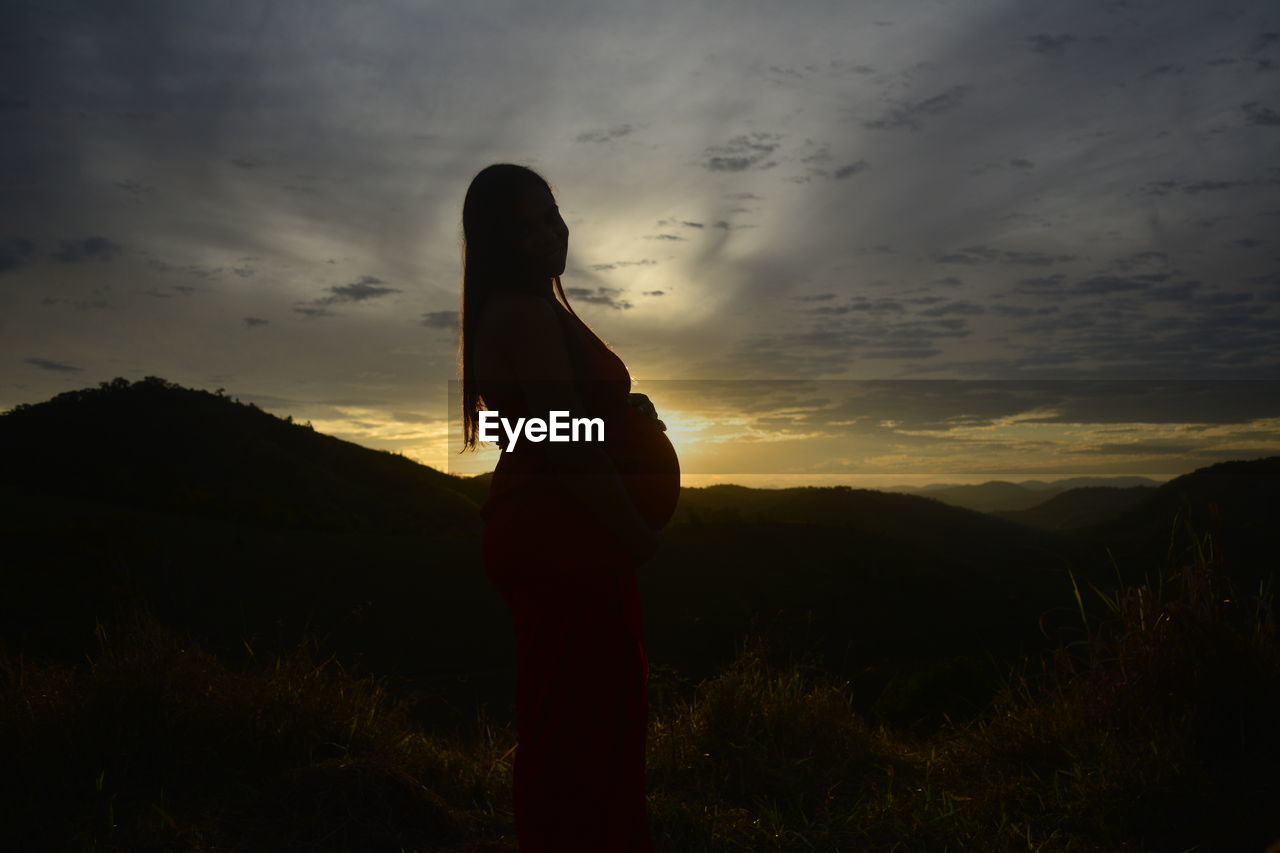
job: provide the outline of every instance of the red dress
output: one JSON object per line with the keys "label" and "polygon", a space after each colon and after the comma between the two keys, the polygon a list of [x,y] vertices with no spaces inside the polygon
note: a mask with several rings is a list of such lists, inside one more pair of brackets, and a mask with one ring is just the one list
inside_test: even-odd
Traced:
{"label": "red dress", "polygon": [[[513,450],[503,450],[493,476],[490,494],[481,511],[484,522],[483,545],[486,571],[511,610],[516,636],[516,718],[518,741],[515,756],[514,803],[517,832],[521,853],[649,853],[653,848],[645,806],[644,761],[648,716],[647,669],[636,567],[615,538],[553,479],[539,445],[521,437]],[[556,303],[575,365],[586,415],[605,419],[604,450],[614,462],[640,514],[656,531],[670,520],[679,491],[679,466],[673,447],[653,421],[626,402],[632,382],[624,364],[586,325]],[[548,414],[528,412],[514,383],[490,383],[479,388],[487,408],[507,419]]]}

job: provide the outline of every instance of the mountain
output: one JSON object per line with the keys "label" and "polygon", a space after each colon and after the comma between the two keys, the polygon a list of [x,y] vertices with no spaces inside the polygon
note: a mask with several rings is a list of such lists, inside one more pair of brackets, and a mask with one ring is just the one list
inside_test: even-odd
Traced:
{"label": "mountain", "polygon": [[930,497],[955,506],[960,506],[982,512],[1010,512],[1028,509],[1038,505],[1058,494],[1077,488],[1100,486],[1116,487],[1159,486],[1158,482],[1145,477],[1124,476],[1120,477],[1077,477],[1049,482],[1032,480],[1015,483],[1004,481],[990,481],[977,485],[935,484],[922,487],[896,486],[884,490]]}
{"label": "mountain", "polygon": [[1112,519],[1136,505],[1156,490],[1156,486],[1131,486],[1126,488],[1107,486],[1088,486],[1055,493],[1046,501],[1024,510],[993,512],[995,516],[1022,524],[1048,530],[1062,530],[1078,528],[1096,524]]}
{"label": "mountain", "polygon": [[211,392],[184,388],[154,376],[131,383],[121,377],[94,388],[67,392],[41,403],[20,406],[0,416],[0,440],[8,451],[0,461],[0,485],[22,494],[56,495],[271,525],[312,529],[434,533],[479,529],[475,486],[393,453],[361,447]]}
{"label": "mountain", "polygon": [[1280,520],[1280,455],[1257,459],[1222,462],[1179,476],[1160,486],[1128,510],[1072,532],[1083,539],[1108,546],[1117,563],[1150,571],[1166,569],[1175,528],[1184,531],[1188,523],[1203,546],[1222,548],[1228,567],[1240,581],[1256,587],[1256,582],[1275,575],[1274,536]]}

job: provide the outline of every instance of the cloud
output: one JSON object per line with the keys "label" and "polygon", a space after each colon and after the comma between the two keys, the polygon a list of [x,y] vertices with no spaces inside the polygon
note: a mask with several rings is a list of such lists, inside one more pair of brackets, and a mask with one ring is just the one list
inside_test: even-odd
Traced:
{"label": "cloud", "polygon": [[1071,34],[1055,34],[1039,33],[1024,38],[1034,52],[1049,55],[1061,55],[1064,51],[1065,47],[1077,41],[1077,37]]}
{"label": "cloud", "polygon": [[917,316],[926,316],[931,317],[952,314],[977,315],[986,313],[986,307],[967,301],[953,301],[917,312]]}
{"label": "cloud", "polygon": [[24,362],[35,366],[43,370],[59,372],[80,372],[82,368],[65,363],[37,357],[29,357],[24,359]]}
{"label": "cloud", "polygon": [[605,271],[632,266],[648,266],[655,265],[657,262],[651,259],[643,259],[635,261],[617,261],[606,263],[590,265],[589,269],[596,271]]}
{"label": "cloud", "polygon": [[631,124],[623,124],[612,128],[600,130],[585,131],[577,135],[576,141],[580,143],[605,143],[631,134],[635,129]]}
{"label": "cloud", "polygon": [[124,180],[115,183],[114,186],[123,191],[136,201],[142,201],[144,197],[154,195],[156,188],[134,180]]}
{"label": "cloud", "polygon": [[458,326],[458,311],[435,311],[423,313],[420,325],[430,328],[437,329],[456,330]]}
{"label": "cloud", "polygon": [[931,260],[936,263],[953,263],[975,265],[991,263],[1000,263],[1043,266],[1075,260],[1075,256],[1066,254],[1049,254],[1036,251],[1008,251],[980,245],[974,245],[950,252],[936,252],[931,255]]}
{"label": "cloud", "polygon": [[707,147],[705,151],[709,158],[703,167],[710,171],[737,172],[753,168],[767,169],[777,165],[777,161],[765,159],[780,147],[781,135],[760,132],[752,133],[735,137],[722,146]]}
{"label": "cloud", "polygon": [[826,301],[835,298],[836,294],[829,292],[814,294],[796,295],[789,297],[793,300],[806,302],[819,301]]}
{"label": "cloud", "polygon": [[918,131],[920,119],[927,116],[935,116],[956,108],[968,92],[970,87],[963,85],[956,85],[939,94],[921,101],[904,101],[893,108],[882,118],[863,123],[865,127],[875,129],[891,129],[903,127]]}
{"label": "cloud", "polygon": [[587,303],[604,305],[616,310],[625,310],[633,307],[632,303],[618,297],[625,291],[617,288],[598,287],[593,290],[586,288],[565,288],[566,294],[576,299]]}
{"label": "cloud", "polygon": [[844,179],[867,170],[871,166],[864,160],[859,160],[853,163],[843,166],[835,170],[834,174],[834,178],[839,179]]}
{"label": "cloud", "polygon": [[643,238],[645,239],[664,241],[686,241],[686,238],[673,234],[661,233],[663,234],[651,235],[647,235]]}
{"label": "cloud", "polygon": [[1280,113],[1255,101],[1251,101],[1241,105],[1246,117],[1246,122],[1251,125],[1268,126],[1280,126]]}
{"label": "cloud", "polygon": [[926,348],[906,348],[898,350],[878,350],[861,353],[858,357],[869,359],[918,359],[931,358],[941,354],[942,350]]}
{"label": "cloud", "polygon": [[249,316],[245,316],[243,320],[247,328],[254,328],[260,326],[269,324],[271,320]]}
{"label": "cloud", "polygon": [[19,237],[14,237],[0,244],[0,273],[11,271],[29,262],[35,256],[35,243],[31,240]]}
{"label": "cloud", "polygon": [[313,304],[324,305],[351,302],[362,302],[401,292],[400,289],[385,286],[382,280],[370,275],[364,275],[359,280],[345,285],[333,286],[328,288],[332,295],[315,300]]}
{"label": "cloud", "polygon": [[95,236],[77,240],[61,241],[62,248],[50,256],[54,259],[66,263],[79,263],[92,259],[107,261],[118,255],[123,250],[119,245],[104,237]]}
{"label": "cloud", "polygon": [[1174,179],[1149,182],[1138,189],[1138,192],[1148,195],[1165,196],[1176,189],[1188,195],[1196,195],[1203,192],[1218,192],[1241,188],[1273,186],[1280,186],[1280,178],[1261,178],[1257,179],[1211,180],[1201,180],[1188,183]]}

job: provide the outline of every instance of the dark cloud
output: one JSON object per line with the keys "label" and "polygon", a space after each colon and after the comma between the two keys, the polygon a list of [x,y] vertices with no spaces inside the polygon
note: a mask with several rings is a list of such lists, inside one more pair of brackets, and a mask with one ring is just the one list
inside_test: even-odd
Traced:
{"label": "dark cloud", "polygon": [[936,263],[955,263],[973,265],[997,263],[1044,266],[1060,262],[1068,262],[1075,259],[1075,255],[1059,254],[1050,254],[1034,251],[1008,251],[980,245],[966,247],[952,252],[936,252],[931,255],[931,260]]}
{"label": "dark cloud", "polygon": [[580,143],[605,143],[631,134],[635,128],[630,124],[623,124],[608,129],[585,131],[577,135],[576,141]]}
{"label": "dark cloud", "polygon": [[182,266],[152,258],[147,261],[149,267],[160,272],[169,273],[175,273],[205,279],[215,278],[223,272],[222,267],[212,269],[194,264]]}
{"label": "dark cloud", "polygon": [[864,297],[856,297],[846,304],[840,305],[826,305],[806,310],[802,313],[824,316],[839,316],[857,312],[881,315],[906,312],[906,308],[900,301],[888,298],[879,298],[875,300],[870,300]]}
{"label": "dark cloud", "polygon": [[824,306],[803,312],[821,317],[806,329],[749,337],[739,342],[731,360],[748,370],[761,370],[798,376],[810,376],[842,372],[859,358],[888,359],[919,359],[932,358],[941,352],[934,344],[937,338],[962,338],[970,334],[962,318],[892,322],[883,317],[856,316],[844,310],[853,306]]}
{"label": "dark cloud", "polygon": [[1147,300],[1168,301],[1184,301],[1194,299],[1196,290],[1202,286],[1202,282],[1195,280],[1188,280],[1153,288],[1144,295]]}
{"label": "dark cloud", "polygon": [[114,183],[114,186],[123,191],[136,201],[142,201],[145,197],[153,195],[156,191],[155,187],[133,180],[125,180]]}
{"label": "dark cloud", "polygon": [[917,131],[922,117],[939,115],[958,106],[971,87],[964,85],[956,85],[939,94],[921,101],[905,101],[894,107],[882,118],[863,123],[865,127],[876,129],[890,129],[904,127]]}
{"label": "dark cloud", "polygon": [[[801,387],[810,394],[819,395],[822,403],[803,415],[809,427],[823,428],[856,419],[866,428],[947,431],[957,427],[986,427],[1014,418],[1027,423],[1075,425],[1134,424],[1247,424],[1252,421],[1280,416],[1280,382],[1273,380],[1241,380],[1238,384],[1199,380],[1074,380],[1034,379],[943,381],[914,379],[910,380],[806,380]],[[743,381],[739,392],[744,398],[754,385],[761,412],[793,407],[780,404],[762,383]],[[1275,439],[1274,435],[1244,429],[1232,438]],[[1056,364],[1071,360],[1047,355],[1034,361]],[[884,420],[894,420],[894,427],[875,427]],[[886,351],[902,354],[907,349]]]}
{"label": "dark cloud", "polygon": [[1241,188],[1273,186],[1280,186],[1280,178],[1261,178],[1250,180],[1202,180],[1191,182],[1184,182],[1174,179],[1149,182],[1140,187],[1138,192],[1148,195],[1164,196],[1176,190],[1189,195],[1196,195],[1203,192],[1217,192]]}
{"label": "dark cloud", "polygon": [[1036,307],[1019,305],[993,304],[988,309],[991,314],[998,316],[1022,318],[1030,316],[1039,316],[1060,311],[1057,305]]}
{"label": "dark cloud", "polygon": [[565,288],[566,294],[576,299],[587,303],[604,305],[615,310],[625,310],[634,307],[630,302],[619,297],[625,292],[619,288],[598,287],[593,290],[586,288]]}
{"label": "dark cloud", "polygon": [[311,317],[323,317],[334,316],[334,312],[321,308],[302,306],[295,306],[292,311]]}
{"label": "dark cloud", "polygon": [[390,417],[397,422],[406,423],[415,423],[419,424],[434,423],[440,420],[438,417],[416,413],[406,412],[393,412]]}
{"label": "dark cloud", "polygon": [[122,252],[122,247],[105,237],[95,236],[78,240],[66,241],[61,241],[61,248],[50,256],[55,260],[66,263],[79,263],[94,259],[101,261],[110,260]]}
{"label": "dark cloud", "polygon": [[362,302],[392,294],[401,292],[400,289],[384,286],[385,282],[373,276],[365,275],[358,280],[345,285],[333,286],[328,289],[332,295],[315,300],[313,304],[326,305],[351,302]]}
{"label": "dark cloud", "polygon": [[654,290],[650,291],[643,291],[641,295],[650,296],[661,296],[665,295],[665,291],[661,290]]}
{"label": "dark cloud", "polygon": [[834,174],[834,178],[839,179],[844,179],[867,170],[871,166],[864,160],[859,160],[855,162],[841,167],[835,170]]}
{"label": "dark cloud", "polygon": [[31,240],[24,238],[16,237],[0,243],[0,273],[15,270],[33,259],[35,255],[36,244]]}
{"label": "dark cloud", "polygon": [[826,301],[835,298],[836,294],[829,292],[828,293],[795,295],[790,297],[792,300],[805,302],[822,301]]}
{"label": "dark cloud", "polygon": [[271,320],[250,316],[247,316],[242,319],[248,329],[269,324]]}
{"label": "dark cloud", "polygon": [[1151,289],[1155,283],[1166,280],[1168,276],[1163,274],[1127,276],[1098,275],[1083,279],[1075,283],[1073,290],[1076,294],[1091,295],[1106,294],[1127,291],[1143,291]]}
{"label": "dark cloud", "polygon": [[645,239],[664,241],[686,241],[686,238],[671,234],[663,233],[661,234],[644,236]]}
{"label": "dark cloud", "polygon": [[80,372],[82,368],[62,362],[36,357],[28,357],[23,360],[25,363],[33,365],[43,370],[59,372]]}
{"label": "dark cloud", "polygon": [[1270,48],[1276,45],[1280,40],[1280,32],[1263,32],[1255,35],[1250,45],[1249,52],[1259,52]]}
{"label": "dark cloud", "polygon": [[423,313],[420,325],[430,328],[439,329],[456,330],[458,326],[458,311],[435,311]]}
{"label": "dark cloud", "polygon": [[1073,34],[1055,34],[1040,33],[1028,36],[1024,39],[1035,52],[1048,55],[1059,55],[1063,53],[1066,46],[1079,40]]}
{"label": "dark cloud", "polygon": [[1241,108],[1245,114],[1247,123],[1252,125],[1271,126],[1280,126],[1280,114],[1275,110],[1256,101],[1252,101],[1243,104]]}
{"label": "dark cloud", "polygon": [[938,349],[918,348],[905,348],[898,350],[879,350],[863,352],[858,357],[868,359],[919,359],[930,358],[940,355],[942,351]]}
{"label": "dark cloud", "polygon": [[985,314],[987,309],[983,306],[967,301],[953,301],[945,304],[936,306],[917,312],[917,316],[932,317],[953,314],[972,315]]}
{"label": "dark cloud", "polygon": [[616,261],[608,263],[598,264],[591,265],[589,268],[594,271],[606,271],[624,267],[637,266],[649,266],[656,265],[658,262],[651,259],[643,259],[634,261]]}
{"label": "dark cloud", "polygon": [[228,159],[228,162],[236,167],[247,170],[255,169],[262,165],[261,161],[248,157],[239,156]]}
{"label": "dark cloud", "polygon": [[765,159],[780,147],[781,135],[761,132],[755,132],[733,138],[723,146],[707,147],[706,152],[708,159],[703,167],[711,171],[737,172],[753,168],[767,169],[777,165],[777,161]]}

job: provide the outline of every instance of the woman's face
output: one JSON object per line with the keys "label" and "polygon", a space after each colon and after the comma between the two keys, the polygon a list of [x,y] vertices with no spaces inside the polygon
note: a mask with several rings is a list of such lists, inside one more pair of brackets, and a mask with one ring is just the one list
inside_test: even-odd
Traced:
{"label": "woman's face", "polygon": [[531,273],[540,277],[549,278],[563,274],[566,263],[569,230],[560,215],[554,198],[548,190],[542,187],[531,187],[522,194],[517,205],[517,215],[520,226],[519,248]]}

